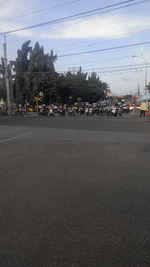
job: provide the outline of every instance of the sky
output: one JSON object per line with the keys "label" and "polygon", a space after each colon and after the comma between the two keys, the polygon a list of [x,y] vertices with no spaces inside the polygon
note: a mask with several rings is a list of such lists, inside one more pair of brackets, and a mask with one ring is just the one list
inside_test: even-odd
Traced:
{"label": "sky", "polygon": [[[125,4],[121,4],[123,8],[118,8],[117,4],[124,1],[122,0],[57,0],[6,0],[4,1],[0,0],[0,56],[3,57],[3,51],[4,33],[13,30],[63,18],[96,9],[104,8],[103,10],[99,10],[93,14],[74,19],[69,19],[64,22],[48,24],[42,27],[33,28],[12,33],[6,34],[8,60],[14,60],[17,55],[17,50],[21,48],[22,44],[27,40],[31,40],[31,46],[33,46],[37,40],[43,46],[45,53],[50,53],[51,49],[58,57],[55,66],[56,71],[61,72],[66,72],[69,70],[74,72],[78,70],[81,65],[82,71],[89,74],[95,71],[102,81],[108,83],[112,92],[117,95],[134,94],[140,89],[141,94],[144,94],[145,81],[146,77],[146,64],[147,66],[147,83],[150,83],[150,43],[145,45],[139,43],[150,42],[150,18],[149,14],[150,6],[150,0],[135,0]],[[113,49],[116,47],[132,45],[137,44],[139,45]],[[110,5],[116,5],[115,7],[105,8]]]}

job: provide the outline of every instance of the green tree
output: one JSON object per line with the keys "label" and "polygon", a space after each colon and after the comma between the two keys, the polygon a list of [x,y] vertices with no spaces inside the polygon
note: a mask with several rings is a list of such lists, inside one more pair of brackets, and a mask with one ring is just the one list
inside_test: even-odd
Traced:
{"label": "green tree", "polygon": [[4,98],[2,99],[6,100],[6,89],[4,77],[4,64],[2,59],[1,58],[0,71],[0,98]]}
{"label": "green tree", "polygon": [[104,93],[107,87],[107,84],[101,81],[98,76],[94,73],[87,77],[87,73],[83,73],[80,71],[75,74],[68,72],[66,74],[62,74],[58,75],[57,86],[57,92],[60,98],[60,101],[64,103],[70,103],[70,98],[72,102],[76,102],[79,97],[83,103],[88,101],[92,103],[104,98]]}
{"label": "green tree", "polygon": [[0,100],[2,97],[5,101],[6,99],[6,92],[5,83],[4,79],[0,77]]}
{"label": "green tree", "polygon": [[24,104],[24,102],[27,96],[27,85],[26,87],[27,80],[27,76],[26,72],[28,72],[28,68],[30,55],[31,51],[31,47],[29,47],[30,41],[26,41],[22,46],[22,48],[17,51],[17,57],[15,63],[14,61],[15,69],[14,67],[15,75],[15,95],[16,99],[15,99],[18,104]]}
{"label": "green tree", "polygon": [[37,41],[33,49],[30,45],[30,40],[29,42],[24,43],[21,49],[17,53],[17,57],[15,63],[15,92],[16,102],[19,103],[24,104],[26,99],[30,103],[34,103],[34,97],[41,91],[43,92],[45,97],[45,101],[48,102],[50,98],[56,95],[56,74],[54,66],[54,62],[55,62],[58,56],[54,55],[52,50],[50,54],[44,54],[44,50],[42,46],[41,47]]}
{"label": "green tree", "polygon": [[77,73],[74,78],[74,89],[73,93],[74,101],[76,102],[79,97],[81,100],[82,101],[87,101],[87,73],[83,73],[80,71],[78,72]]}
{"label": "green tree", "polygon": [[98,101],[104,98],[104,93],[107,88],[107,84],[101,81],[100,79],[94,71],[88,78],[87,85],[87,89],[88,101],[91,103]]}
{"label": "green tree", "polygon": [[58,74],[57,81],[57,85],[56,85],[58,97],[58,102],[67,103],[71,102],[70,101],[70,95],[72,98],[73,87],[74,89],[74,84],[73,75],[69,72],[65,73],[67,74]]}
{"label": "green tree", "polygon": [[40,47],[39,43],[37,41],[34,47],[34,48],[31,52],[31,54],[28,69],[29,73],[28,78],[27,84],[28,82],[28,93],[29,91],[28,97],[28,101],[31,102],[34,96],[38,94],[41,90],[44,94],[45,98],[45,102],[48,104],[51,97],[51,99],[55,98],[56,94],[56,77],[57,75],[55,71],[54,62],[56,61],[57,57],[58,56],[54,55],[52,50],[50,54],[44,54],[44,50],[42,46]]}
{"label": "green tree", "polygon": [[26,99],[29,103],[33,104],[35,96],[39,94],[41,90],[44,94],[44,100],[47,105],[50,102],[60,102],[65,103],[76,102],[79,97],[83,101],[96,102],[104,97],[104,93],[107,88],[107,84],[101,81],[99,77],[94,72],[89,76],[81,71],[81,67],[77,74],[69,72],[62,74],[58,74],[55,70],[54,64],[57,59],[57,55],[54,55],[52,49],[50,54],[45,54],[43,47],[36,41],[34,48],[30,47],[30,41],[26,41],[18,51],[16,60],[14,63],[14,70],[15,74],[14,77],[15,99],[17,103],[24,104]]}

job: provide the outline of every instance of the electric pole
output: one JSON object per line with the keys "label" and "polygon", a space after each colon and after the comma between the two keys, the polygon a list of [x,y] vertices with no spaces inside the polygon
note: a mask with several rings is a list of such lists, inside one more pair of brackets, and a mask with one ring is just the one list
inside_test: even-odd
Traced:
{"label": "electric pole", "polygon": [[137,95],[139,99],[141,95],[140,92],[140,86],[138,85]]}
{"label": "electric pole", "polygon": [[7,47],[6,40],[6,36],[4,36],[3,50],[4,54],[4,60],[3,58],[4,62],[4,66],[5,80],[7,95],[7,103],[8,111],[8,115],[11,115],[12,108],[11,103],[10,93],[9,78],[8,68],[7,61]]}

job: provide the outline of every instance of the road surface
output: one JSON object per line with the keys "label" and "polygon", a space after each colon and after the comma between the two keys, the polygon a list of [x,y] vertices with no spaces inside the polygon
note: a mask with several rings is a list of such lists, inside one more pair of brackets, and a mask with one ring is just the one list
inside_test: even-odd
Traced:
{"label": "road surface", "polygon": [[97,118],[14,118],[2,118],[0,120],[0,242],[0,266],[5,267],[54,267],[74,267],[83,266],[88,267],[109,266],[150,266],[150,152],[150,121],[146,119],[125,117],[105,119]]}

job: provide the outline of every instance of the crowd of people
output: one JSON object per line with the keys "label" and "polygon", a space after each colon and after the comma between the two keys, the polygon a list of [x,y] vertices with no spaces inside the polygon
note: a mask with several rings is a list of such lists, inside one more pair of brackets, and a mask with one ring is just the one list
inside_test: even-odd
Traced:
{"label": "crowd of people", "polygon": [[85,103],[76,103],[73,105],[57,105],[55,104],[47,106],[43,105],[41,106],[39,111],[39,115],[44,115],[56,117],[54,116],[60,116],[60,117],[68,115],[69,116],[84,116],[82,115],[89,116],[105,116],[109,117],[113,116],[114,117],[121,116],[125,113],[129,113],[130,112],[130,108],[128,104],[122,104],[114,103],[103,102],[99,103],[95,103],[91,104]]}
{"label": "crowd of people", "polygon": [[[94,116],[105,117],[103,116],[110,117],[120,117],[124,115],[122,114],[126,114],[130,113],[135,114],[135,113],[141,117],[145,117],[148,113],[150,117],[150,102],[144,101],[140,103],[137,105],[130,104],[126,102],[117,102],[101,101],[101,102],[90,104],[87,102],[83,102],[71,104],[70,105],[54,104],[47,105],[43,104],[38,106],[38,109],[33,107],[28,109],[20,105],[14,109],[14,115],[25,115],[31,112],[39,114],[39,116],[57,117],[72,116],[87,116],[91,117]],[[7,110],[4,111],[0,109],[0,115],[7,114]]]}

